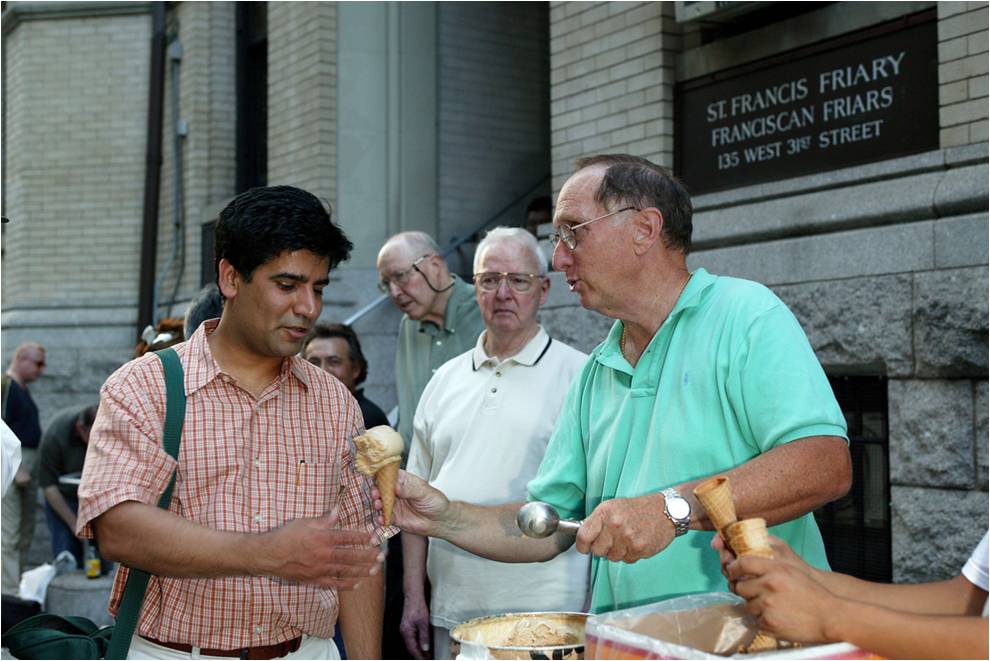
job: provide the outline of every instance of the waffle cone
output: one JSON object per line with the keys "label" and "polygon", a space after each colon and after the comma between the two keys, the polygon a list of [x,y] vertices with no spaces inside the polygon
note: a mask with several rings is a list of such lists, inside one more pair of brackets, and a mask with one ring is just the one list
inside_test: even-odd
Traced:
{"label": "waffle cone", "polygon": [[388,464],[379,469],[375,474],[375,481],[382,501],[383,509],[383,513],[385,525],[391,525],[392,517],[396,498],[395,491],[399,468],[399,462],[397,461]]}
{"label": "waffle cone", "polygon": [[756,635],[746,648],[745,652],[751,654],[765,651],[776,650],[778,647],[778,640],[771,634],[762,630],[758,630]]}
{"label": "waffle cone", "polygon": [[728,537],[727,541],[737,556],[756,555],[761,557],[772,558],[772,553],[769,543],[768,533],[765,520],[761,518],[752,518],[734,523],[727,528]]}
{"label": "waffle cone", "polygon": [[736,522],[737,517],[732,497],[731,485],[728,477],[720,476],[706,481],[698,485],[694,490],[694,495],[698,498],[714,527],[725,537],[728,526]]}

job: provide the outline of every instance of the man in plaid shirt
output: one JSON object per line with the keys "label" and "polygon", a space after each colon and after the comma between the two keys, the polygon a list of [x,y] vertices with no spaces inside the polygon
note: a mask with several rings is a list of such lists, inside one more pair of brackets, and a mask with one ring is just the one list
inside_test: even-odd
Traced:
{"label": "man in plaid shirt", "polygon": [[[374,524],[370,480],[354,468],[352,438],[364,430],[358,403],[340,382],[296,355],[319,315],[330,269],[348,258],[352,245],[317,197],[293,187],[256,188],[238,196],[222,211],[216,224],[215,263],[218,286],[225,300],[222,318],[205,322],[187,341],[175,347],[183,366],[187,403],[178,463],[164,451],[161,441],[166,399],[162,366],[152,353],[124,365],[104,383],[79,492],[78,530],[86,537],[98,536],[103,557],[120,562],[109,609],[116,615],[129,566],[153,573],[130,652],[130,658],[340,658],[331,638],[338,613],[346,647],[353,658],[379,657],[383,587],[379,546],[396,531]],[[155,504],[177,466],[177,482],[168,512]]]}

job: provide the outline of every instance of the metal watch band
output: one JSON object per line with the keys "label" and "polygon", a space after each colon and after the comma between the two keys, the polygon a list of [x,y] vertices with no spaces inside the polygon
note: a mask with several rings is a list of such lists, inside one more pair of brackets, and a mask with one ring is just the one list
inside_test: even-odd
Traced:
{"label": "metal watch band", "polygon": [[[689,530],[690,522],[690,507],[686,500],[673,488],[666,488],[660,492],[665,497],[664,513],[675,526],[675,537],[683,535]],[[685,503],[688,507],[688,513],[686,517],[678,518],[672,515],[669,509],[668,504],[670,499],[676,499]]]}

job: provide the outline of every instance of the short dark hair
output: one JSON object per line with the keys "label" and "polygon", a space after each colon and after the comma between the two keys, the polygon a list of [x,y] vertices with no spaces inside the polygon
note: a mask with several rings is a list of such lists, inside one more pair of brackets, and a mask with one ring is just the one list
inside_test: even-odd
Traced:
{"label": "short dark hair", "polygon": [[215,275],[219,283],[219,262],[225,258],[249,282],[257,267],[275,258],[284,251],[306,250],[330,260],[330,270],[349,258],[353,245],[339,227],[332,222],[330,207],[311,193],[292,186],[256,187],[238,195],[220,212],[215,229]]}
{"label": "short dark hair", "polygon": [[337,323],[327,324],[321,323],[315,325],[311,333],[304,342],[301,353],[305,354],[306,349],[311,342],[316,339],[328,339],[338,337],[347,341],[349,348],[349,356],[352,362],[358,365],[360,369],[354,385],[360,385],[367,378],[368,365],[361,348],[360,342],[354,330],[348,325]]}
{"label": "short dark hair", "polygon": [[82,409],[77,416],[76,421],[79,425],[85,428],[91,428],[95,421],[95,419],[98,409],[98,405],[93,404]]}
{"label": "short dark hair", "polygon": [[185,314],[183,327],[185,338],[188,340],[204,320],[221,317],[225,300],[214,282],[205,286],[191,301]]}
{"label": "short dark hair", "polygon": [[606,169],[595,199],[602,207],[630,205],[640,208],[655,207],[661,211],[664,221],[663,235],[665,243],[668,247],[680,250],[686,255],[690,252],[693,227],[692,222],[693,209],[690,197],[684,185],[668,170],[645,159],[627,154],[606,154],[581,158],[576,161],[576,169],[580,170],[594,166],[604,165]]}

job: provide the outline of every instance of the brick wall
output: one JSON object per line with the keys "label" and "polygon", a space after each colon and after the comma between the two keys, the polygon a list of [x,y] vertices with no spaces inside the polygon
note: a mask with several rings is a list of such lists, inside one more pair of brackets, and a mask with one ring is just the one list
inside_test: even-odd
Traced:
{"label": "brick wall", "polygon": [[605,3],[553,2],[550,9],[551,91],[551,110],[553,187],[556,191],[572,171],[574,159],[583,155],[606,152],[628,152],[665,165],[671,165],[673,158],[673,109],[674,59],[680,38],[673,32],[672,3],[609,2]]}
{"label": "brick wall", "polygon": [[268,181],[270,185],[289,184],[301,187],[333,202],[336,196],[336,89],[337,85],[336,52],[337,9],[334,3],[268,2],[268,82],[269,90],[268,113]]}
{"label": "brick wall", "polygon": [[[2,278],[4,312],[26,307],[113,306],[136,304],[143,185],[148,66],[149,18],[144,14],[91,19],[23,20],[4,36],[5,63],[4,213],[13,220],[4,231],[5,251]],[[82,246],[101,245],[98,259]]]}
{"label": "brick wall", "polygon": [[[438,168],[439,241],[444,244],[451,236],[464,234],[493,216],[516,198],[525,197],[514,208],[507,211],[498,223],[521,223],[527,202],[534,196],[549,194],[549,99],[547,94],[549,54],[546,32],[547,10],[543,3],[438,3],[438,25],[439,151]],[[538,191],[530,190],[544,182]]]}
{"label": "brick wall", "polygon": [[988,7],[986,2],[938,2],[938,36],[940,123],[940,142],[942,148],[988,141]]}

